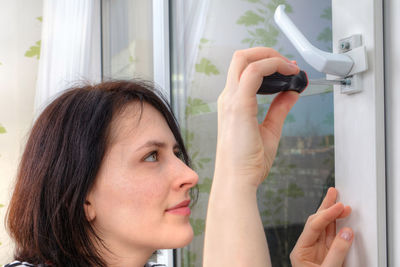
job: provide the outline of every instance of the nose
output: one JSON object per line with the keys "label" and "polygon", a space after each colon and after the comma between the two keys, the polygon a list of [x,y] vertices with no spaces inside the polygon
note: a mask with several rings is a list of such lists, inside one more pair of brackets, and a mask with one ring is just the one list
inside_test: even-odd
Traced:
{"label": "nose", "polygon": [[187,190],[193,187],[198,183],[199,177],[197,173],[183,162],[179,159],[177,159],[176,165],[172,168],[173,176],[174,177],[173,186],[174,190]]}

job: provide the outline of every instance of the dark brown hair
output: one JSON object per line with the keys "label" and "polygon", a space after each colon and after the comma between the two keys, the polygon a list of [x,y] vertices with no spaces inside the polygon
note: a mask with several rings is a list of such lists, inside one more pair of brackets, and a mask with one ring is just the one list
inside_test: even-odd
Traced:
{"label": "dark brown hair", "polygon": [[111,122],[126,106],[134,102],[140,103],[142,109],[144,102],[151,104],[164,116],[182,152],[183,161],[189,166],[190,162],[176,121],[167,102],[149,82],[117,81],[110,81],[91,86],[76,87],[68,90],[52,102],[42,113],[33,126],[19,166],[16,183],[7,215],[7,227],[16,244],[15,259],[37,264],[48,262],[55,266],[105,266],[105,263],[99,254],[90,236],[95,237],[96,242],[102,243],[85,217],[84,204],[87,194],[94,182],[107,147]]}

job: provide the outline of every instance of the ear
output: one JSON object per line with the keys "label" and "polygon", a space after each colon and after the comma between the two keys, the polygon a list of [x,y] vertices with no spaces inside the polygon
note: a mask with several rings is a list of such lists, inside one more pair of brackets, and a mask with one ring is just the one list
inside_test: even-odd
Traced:
{"label": "ear", "polygon": [[89,193],[85,201],[84,205],[84,209],[86,217],[89,222],[92,222],[94,220],[96,216],[96,212],[92,201],[91,200],[91,194]]}

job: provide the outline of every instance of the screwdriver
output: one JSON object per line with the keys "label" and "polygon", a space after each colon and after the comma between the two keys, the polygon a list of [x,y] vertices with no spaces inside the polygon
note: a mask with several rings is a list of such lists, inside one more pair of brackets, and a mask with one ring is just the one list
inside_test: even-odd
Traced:
{"label": "screwdriver", "polygon": [[338,80],[327,80],[325,79],[309,80],[306,72],[301,70],[297,75],[284,75],[277,72],[271,75],[264,77],[261,85],[258,91],[257,90],[257,94],[265,95],[274,94],[283,91],[295,91],[299,93],[303,92],[309,84],[329,85],[333,85],[337,84],[342,85],[349,85],[350,79]]}

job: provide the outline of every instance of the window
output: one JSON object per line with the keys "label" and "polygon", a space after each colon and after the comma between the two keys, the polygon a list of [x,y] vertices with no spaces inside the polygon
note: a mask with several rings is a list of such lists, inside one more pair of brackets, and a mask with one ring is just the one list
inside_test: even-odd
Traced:
{"label": "window", "polygon": [[120,0],[116,1],[102,1],[102,23],[103,47],[102,51],[103,61],[103,78],[124,79],[140,78],[153,80],[153,58],[152,1],[130,0]]}
{"label": "window", "polygon": [[[359,33],[368,52],[368,70],[359,75],[362,86],[362,92],[352,95],[341,94],[338,86],[309,86],[289,115],[284,126],[282,139],[276,160],[269,176],[258,192],[259,206],[268,240],[274,266],[289,266],[288,256],[298,236],[307,217],[316,210],[328,187],[334,185],[338,188],[340,200],[352,206],[354,213],[348,220],[338,222],[338,228],[345,225],[355,228],[356,238],[347,260],[347,266],[386,266],[385,139],[384,125],[383,32],[383,0],[239,0],[199,1],[193,0],[177,1],[103,0],[103,71],[106,78],[129,78],[140,77],[154,80],[169,93],[174,111],[180,122],[185,140],[195,168],[200,177],[199,185],[200,197],[191,217],[196,237],[189,246],[177,251],[174,266],[194,267],[201,266],[204,228],[208,195],[212,181],[217,129],[217,98],[224,86],[226,74],[234,50],[257,46],[273,47],[287,57],[297,61],[300,67],[307,72],[311,79],[324,78],[325,75],[314,70],[302,59],[293,46],[272,21],[272,14],[278,4],[286,4],[288,14],[310,41],[322,50],[337,52],[339,40]],[[259,119],[263,117],[273,97],[269,96],[259,96]],[[172,267],[171,251],[167,256]]]}
{"label": "window", "polygon": [[[287,57],[298,62],[311,78],[322,78],[324,75],[312,69],[302,58],[273,22],[273,15],[277,5],[284,3],[290,16],[300,27],[305,29],[305,35],[322,50],[332,51],[331,1],[285,1],[264,0],[256,1],[234,0],[236,1],[171,1],[172,37],[172,96],[174,108],[179,117],[188,149],[193,161],[193,166],[199,174],[199,186],[200,196],[191,219],[195,234],[195,239],[189,246],[179,251],[177,266],[201,266],[202,253],[207,201],[213,175],[217,130],[216,101],[225,84],[226,74],[234,50],[257,46],[273,47]],[[289,255],[301,231],[308,216],[316,211],[328,187],[335,185],[334,156],[334,127],[333,88],[329,86],[310,86],[304,93],[287,118],[276,160],[268,177],[258,191],[258,202],[271,254],[273,266],[290,266]],[[258,100],[259,104],[259,121],[263,119],[274,96],[260,96]]]}

